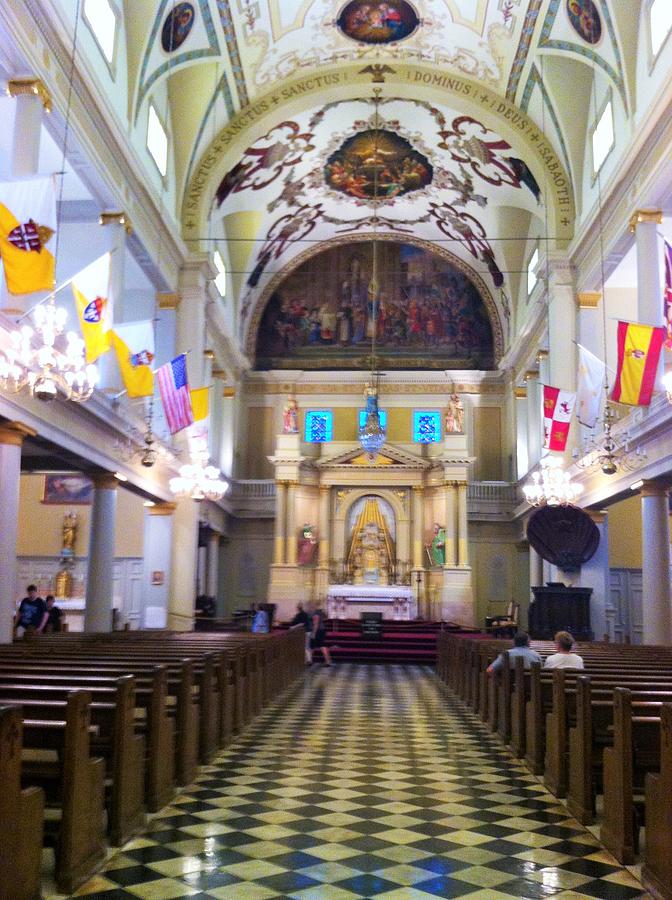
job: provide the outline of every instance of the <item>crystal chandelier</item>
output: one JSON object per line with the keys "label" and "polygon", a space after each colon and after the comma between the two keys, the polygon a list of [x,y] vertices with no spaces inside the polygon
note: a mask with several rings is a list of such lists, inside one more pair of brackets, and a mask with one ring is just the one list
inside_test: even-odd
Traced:
{"label": "crystal chandelier", "polygon": [[10,345],[0,352],[0,387],[11,393],[17,393],[27,388],[35,398],[45,402],[53,401],[59,394],[67,400],[82,402],[90,398],[97,382],[98,374],[96,366],[86,363],[84,341],[73,331],[63,334],[68,311],[56,306],[53,301],[38,305],[32,313],[35,329],[26,324],[18,330],[10,333]]}
{"label": "crystal chandelier", "polygon": [[373,153],[374,165],[374,214],[373,218],[374,230],[372,265],[372,274],[368,289],[372,312],[371,317],[371,336],[370,379],[366,389],[366,404],[364,424],[359,428],[359,443],[372,461],[381,450],[386,440],[386,432],[382,425],[378,405],[378,394],[380,373],[376,371],[375,347],[377,327],[377,310],[379,299],[378,260],[378,243],[376,239],[378,198],[378,172],[380,161],[378,155],[378,137],[380,122],[379,113],[380,89],[375,89],[374,94],[375,113],[374,120],[374,149]]}
{"label": "crystal chandelier", "polygon": [[620,470],[626,472],[633,472],[647,462],[647,456],[644,450],[639,446],[632,447],[628,434],[620,435],[613,435],[613,427],[617,420],[616,414],[610,405],[605,408],[603,433],[598,437],[593,437],[582,447],[581,451],[574,450],[574,461],[577,467],[589,471],[595,471],[599,470],[606,475],[614,475]]}
{"label": "crystal chandelier", "polygon": [[181,466],[178,475],[170,480],[169,485],[172,492],[179,498],[190,498],[197,501],[207,500],[218,500],[222,498],[229,488],[229,484],[221,477],[220,469],[210,465],[205,466],[198,461]]}
{"label": "crystal chandelier", "polygon": [[580,485],[572,483],[570,473],[564,470],[561,458],[547,456],[540,461],[541,469],[532,473],[532,482],[527,484],[523,488],[523,493],[526,501],[533,506],[560,506],[573,505],[583,489]]}

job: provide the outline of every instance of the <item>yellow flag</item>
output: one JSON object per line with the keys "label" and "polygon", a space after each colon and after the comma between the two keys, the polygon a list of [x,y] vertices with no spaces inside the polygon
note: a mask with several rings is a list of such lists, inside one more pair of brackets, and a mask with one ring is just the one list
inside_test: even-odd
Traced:
{"label": "yellow flag", "polygon": [[109,289],[110,273],[110,254],[106,253],[77,274],[71,281],[86,350],[86,359],[88,363],[94,362],[111,348],[111,330],[113,319]]}
{"label": "yellow flag", "polygon": [[154,344],[153,325],[151,321],[142,321],[116,326],[111,333],[111,338],[115,351],[124,385],[130,398],[152,396],[154,392],[154,377],[151,365],[154,359]]}
{"label": "yellow flag", "polygon": [[8,291],[13,294],[24,294],[45,290],[52,290],[55,285],[55,260],[51,249],[56,228],[56,204],[53,177],[39,177],[12,182],[0,183],[0,250]]}
{"label": "yellow flag", "polygon": [[190,390],[191,400],[194,422],[200,421],[207,418],[209,413],[209,386],[204,388],[194,389]]}

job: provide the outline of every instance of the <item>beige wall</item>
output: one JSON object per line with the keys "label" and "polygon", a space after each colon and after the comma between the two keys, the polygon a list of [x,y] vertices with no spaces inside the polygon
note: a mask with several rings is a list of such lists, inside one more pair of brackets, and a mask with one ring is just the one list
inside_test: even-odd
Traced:
{"label": "beige wall", "polygon": [[613,568],[632,568],[639,569],[642,565],[642,535],[641,502],[639,495],[634,495],[608,508],[609,566]]}
{"label": "beige wall", "polygon": [[472,523],[470,525],[470,556],[472,568],[476,624],[482,625],[486,616],[502,614],[511,600],[519,603],[525,620],[527,607],[529,603],[529,569],[528,556],[519,549],[519,544],[509,527],[486,523]]}
{"label": "beige wall", "polygon": [[473,474],[474,480],[482,481],[489,480],[502,480],[504,470],[502,452],[501,425],[501,411],[499,407],[478,406],[473,409],[474,456],[476,457]]}
{"label": "beige wall", "polygon": [[272,407],[260,406],[252,406],[247,409],[247,439],[244,447],[240,448],[241,468],[244,478],[272,478],[274,473],[272,464],[268,461],[268,457],[273,455],[275,448],[276,422],[275,411]]}
{"label": "beige wall", "polygon": [[[19,521],[17,545],[17,556],[41,556],[50,557],[59,556],[62,546],[62,524],[64,515],[71,510],[77,512],[79,522],[75,552],[76,556],[84,557],[88,555],[90,506],[51,505],[42,503],[44,484],[44,475],[21,475]],[[117,492],[117,506],[115,548],[115,557],[143,557],[144,510],[141,498],[120,487]]]}
{"label": "beige wall", "polygon": [[252,602],[266,601],[273,549],[273,520],[254,520],[232,519],[230,532],[227,540],[223,545],[220,557],[220,574],[219,595],[222,600],[221,614],[228,616],[237,608],[249,607]]}

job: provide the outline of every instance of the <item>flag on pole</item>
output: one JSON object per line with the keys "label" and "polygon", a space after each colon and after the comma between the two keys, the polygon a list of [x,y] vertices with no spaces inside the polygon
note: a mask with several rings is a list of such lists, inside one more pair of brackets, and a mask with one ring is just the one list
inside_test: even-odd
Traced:
{"label": "flag on pole", "polygon": [[672,245],[666,240],[664,240],[665,285],[664,288],[664,318],[666,326],[666,333],[665,348],[672,351]]}
{"label": "flag on pole", "polygon": [[565,391],[555,387],[544,385],[543,390],[544,418],[544,433],[545,437],[544,448],[553,451],[563,452],[566,447],[576,395],[572,392]]}
{"label": "flag on pole", "polygon": [[72,280],[72,287],[83,337],[86,349],[86,361],[92,363],[109,350],[111,345],[111,330],[113,322],[113,313],[110,292],[110,274],[111,254],[105,253],[75,276]]}
{"label": "flag on pole", "polygon": [[653,392],[660,355],[666,334],[666,328],[619,321],[617,333],[618,351],[618,362],[616,380],[610,398],[616,402],[630,405],[649,406]]}
{"label": "flag on pole", "polygon": [[170,432],[174,434],[191,425],[194,420],[188,383],[186,359],[186,354],[181,354],[170,362],[160,367],[156,372],[162,403]]}
{"label": "flag on pole", "polygon": [[595,425],[600,413],[604,390],[606,367],[605,363],[583,346],[578,343],[579,355],[579,362],[577,400],[577,418],[581,424],[592,429]]}
{"label": "flag on pole", "polygon": [[198,422],[207,419],[209,415],[209,398],[210,386],[190,390],[193,415],[194,422]]}
{"label": "flag on pole", "polygon": [[57,228],[56,215],[56,200],[54,178],[49,176],[0,183],[0,252],[8,291],[13,294],[25,294],[43,290],[50,291],[55,287],[55,259],[53,253],[53,238]]}
{"label": "flag on pole", "polygon": [[111,333],[111,337],[125,388],[129,397],[134,398],[152,396],[154,391],[154,378],[151,365],[155,357],[154,344],[154,330],[152,320],[117,325]]}

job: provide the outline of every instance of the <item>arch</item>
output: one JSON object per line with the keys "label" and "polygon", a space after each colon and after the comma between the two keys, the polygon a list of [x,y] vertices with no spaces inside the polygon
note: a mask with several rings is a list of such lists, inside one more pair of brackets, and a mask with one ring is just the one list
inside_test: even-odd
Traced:
{"label": "arch", "polygon": [[352,506],[364,496],[373,496],[385,501],[392,507],[395,517],[398,532],[398,524],[409,520],[409,516],[400,498],[396,496],[393,488],[368,486],[360,488],[355,488],[347,494],[333,518],[334,523],[341,522],[345,528]]}
{"label": "arch", "polygon": [[[459,270],[472,282],[485,306],[492,331],[495,362],[499,361],[504,352],[504,332],[501,313],[497,303],[484,279],[464,261],[440,245],[406,234],[390,233],[378,233],[375,240],[407,243],[425,250],[445,260]],[[242,336],[246,354],[251,361],[255,357],[257,336],[264,310],[273,295],[283,281],[309,259],[335,246],[359,243],[370,243],[373,235],[369,234],[343,235],[307,248],[289,261],[283,269],[272,277],[257,297],[252,311],[247,320],[246,332]]]}
{"label": "arch", "polygon": [[[438,104],[449,102],[457,111],[481,116],[485,125],[496,131],[516,149],[526,157],[548,190],[550,222],[558,249],[564,249],[572,238],[575,215],[573,190],[570,178],[552,143],[519,107],[501,95],[468,78],[439,72],[427,66],[395,62],[392,74],[385,76],[384,96],[414,99],[420,85],[425,96]],[[184,196],[181,219],[184,239],[193,244],[207,231],[207,222],[216,188],[223,177],[240,159],[247,146],[274,126],[279,120],[314,107],[323,101],[325,88],[332,100],[360,99],[363,90],[370,89],[371,75],[355,62],[317,74],[300,76],[262,95],[232,118],[206,148],[192,174]]]}

